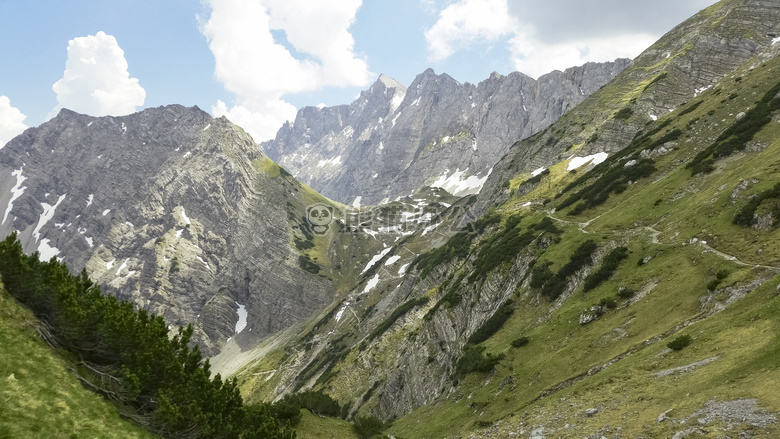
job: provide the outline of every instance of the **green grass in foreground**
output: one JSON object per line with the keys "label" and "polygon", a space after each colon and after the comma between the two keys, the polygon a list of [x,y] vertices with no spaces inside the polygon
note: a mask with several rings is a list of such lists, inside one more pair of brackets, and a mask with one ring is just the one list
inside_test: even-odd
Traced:
{"label": "green grass in foreground", "polygon": [[67,369],[65,361],[59,358],[38,336],[35,329],[37,321],[31,312],[14,302],[0,283],[0,439],[41,438],[149,438],[156,437],[120,418],[115,407],[97,395],[85,389]]}
{"label": "green grass in foreground", "polygon": [[358,437],[354,431],[351,423],[347,421],[330,417],[321,417],[313,414],[305,409],[301,409],[301,420],[295,428],[298,438],[303,439],[330,439],[334,438],[343,439],[357,439]]}

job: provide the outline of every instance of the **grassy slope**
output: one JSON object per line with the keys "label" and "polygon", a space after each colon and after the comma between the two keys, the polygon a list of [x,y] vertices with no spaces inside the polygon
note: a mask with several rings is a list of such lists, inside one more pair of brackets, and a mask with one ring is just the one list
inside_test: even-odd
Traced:
{"label": "grassy slope", "polygon": [[299,439],[356,439],[359,437],[355,434],[350,422],[338,419],[317,416],[304,409],[301,411],[302,415],[301,421],[295,428],[297,435]]}
{"label": "grassy slope", "polygon": [[[541,259],[553,261],[556,270],[575,245],[585,239],[628,246],[632,253],[612,279],[584,295],[580,287],[545,321],[548,308],[537,305],[532,294],[520,293],[518,310],[502,330],[484,344],[489,352],[506,354],[495,375],[471,374],[459,388],[460,398],[451,396],[443,402],[419,409],[396,422],[391,432],[410,438],[452,435],[501,420],[503,432],[536,425],[573,425],[566,432],[558,431],[555,437],[578,437],[598,431],[605,424],[620,428],[627,437],[643,434],[664,438],[685,427],[656,421],[657,416],[669,409],[671,418],[685,418],[708,402],[757,397],[762,408],[775,412],[780,411],[780,399],[774,390],[780,382],[780,320],[777,276],[721,313],[684,327],[685,323],[702,316],[701,298],[707,295],[707,284],[721,268],[730,271],[722,287],[744,285],[759,277],[768,278],[775,272],[752,264],[780,266],[780,231],[761,231],[734,226],[731,221],[744,200],[731,200],[731,193],[741,180],[757,177],[760,183],[744,192],[746,196],[772,186],[779,180],[780,128],[776,118],[755,137],[766,147],[762,152],[742,153],[718,161],[715,173],[693,177],[681,166],[733,122],[736,114],[751,107],[780,77],[780,60],[776,59],[749,71],[747,67],[721,82],[721,91],[710,90],[697,99],[707,100],[695,111],[682,117],[666,116],[675,119],[668,129],[679,128],[686,132],[677,150],[657,160],[658,172],[619,195],[612,195],[607,203],[573,218],[560,211],[553,216],[569,222],[563,241],[549,249]],[[605,297],[614,297],[618,286],[650,290],[646,296],[632,305],[605,314],[599,321],[583,327],[577,323],[581,312]],[[511,198],[503,207],[505,214],[511,214],[527,202],[545,199],[575,177],[555,171],[535,191],[521,198]],[[545,398],[536,399],[552,386],[582,374],[629,350],[632,354],[609,367]],[[721,359],[688,373],[656,378],[654,373],[716,356]],[[664,344],[679,333],[693,335],[694,344],[681,352],[671,352]],[[706,240],[711,247],[738,258],[733,262],[689,241],[694,237]],[[531,345],[520,349],[511,348],[509,342],[522,335],[530,337]],[[585,417],[583,411],[592,406],[603,412],[592,418]],[[635,261],[649,255],[656,257],[649,264],[639,267]],[[773,426],[760,437],[776,437],[779,427]],[[730,300],[726,290],[714,295],[717,302]],[[593,221],[581,230],[575,223]],[[652,241],[653,229],[658,231],[656,244]],[[722,99],[733,93],[735,99]]]}
{"label": "grassy slope", "polygon": [[0,438],[151,438],[155,436],[121,419],[114,406],[82,387],[78,380],[67,370],[67,363],[61,359],[37,336],[35,328],[36,320],[32,313],[16,304],[0,284]]}

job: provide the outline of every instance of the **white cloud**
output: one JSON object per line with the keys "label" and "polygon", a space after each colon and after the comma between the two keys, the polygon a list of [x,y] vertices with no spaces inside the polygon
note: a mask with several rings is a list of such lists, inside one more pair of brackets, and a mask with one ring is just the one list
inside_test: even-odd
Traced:
{"label": "white cloud", "polygon": [[581,65],[587,62],[599,62],[612,61],[618,58],[634,58],[645,49],[655,42],[657,37],[645,34],[626,34],[605,38],[588,38],[577,41],[566,41],[555,43],[544,43],[534,38],[523,35],[516,35],[509,42],[512,63],[516,70],[535,78],[555,70],[562,70],[566,68]]}
{"label": "white cloud", "polygon": [[0,150],[4,147],[6,143],[16,136],[22,133],[28,127],[22,122],[26,119],[26,115],[22,114],[20,110],[12,106],[8,97],[4,96],[0,96]]}
{"label": "white cloud", "polygon": [[442,61],[458,51],[482,42],[505,43],[514,68],[535,78],[556,69],[560,70],[592,61],[609,61],[622,57],[634,58],[675,25],[704,7],[711,5],[716,0],[691,0],[681,3],[677,0],[658,0],[654,2],[627,2],[623,0],[594,0],[587,2],[572,2],[568,0],[460,0],[442,9],[434,25],[425,32],[430,61]]}
{"label": "white cloud", "polygon": [[123,115],[135,112],[137,107],[143,105],[146,95],[145,91],[139,84],[137,78],[131,78],[128,71],[128,64],[124,56],[124,52],[119,46],[115,38],[101,31],[94,35],[75,38],[69,41],[67,50],[68,54],[64,76],[51,87],[57,95],[58,105],[53,111],[54,115],[60,108],[68,108],[75,111],[95,116],[114,115]]}
{"label": "white cloud", "polygon": [[[211,109],[215,116],[225,115],[246,130],[259,142],[273,137],[284,122],[295,118],[296,108],[282,99],[285,95],[319,90],[325,87],[365,86],[375,75],[369,72],[367,63],[354,52],[354,39],[348,31],[363,0],[336,0],[312,2],[308,0],[208,0],[211,11],[208,21],[202,26],[202,32],[207,38],[216,63],[215,76],[235,97],[236,105],[230,108],[221,100]],[[287,41],[277,41],[278,31],[283,31]],[[285,42],[295,50],[290,51]]]}
{"label": "white cloud", "polygon": [[435,61],[444,60],[459,49],[467,47],[473,42],[486,40],[491,41],[497,40],[515,31],[516,22],[509,14],[507,0],[463,0],[445,8],[440,14],[437,22],[424,33],[429,49],[430,60]]}

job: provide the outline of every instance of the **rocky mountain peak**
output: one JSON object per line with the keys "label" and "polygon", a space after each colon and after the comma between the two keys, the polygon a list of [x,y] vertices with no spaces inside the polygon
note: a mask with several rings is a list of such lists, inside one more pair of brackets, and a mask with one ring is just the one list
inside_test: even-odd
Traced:
{"label": "rocky mountain peak", "polygon": [[298,178],[330,198],[350,204],[359,196],[363,205],[390,201],[410,194],[425,186],[441,187],[461,195],[477,192],[496,162],[518,138],[526,137],[547,126],[586,97],[589,91],[604,85],[629,63],[627,59],[609,63],[595,64],[568,74],[557,72],[541,77],[538,81],[518,72],[505,76],[495,73],[477,85],[459,82],[445,73],[439,74],[430,68],[419,74],[407,89],[384,75],[349,106],[332,107],[315,112],[309,109],[301,109],[293,127],[285,126],[279,132],[275,140],[263,143],[262,147],[268,154]]}
{"label": "rocky mountain peak", "polygon": [[380,74],[379,78],[378,78],[377,82],[380,82],[385,85],[386,88],[391,89],[395,88],[402,92],[406,92],[406,87],[402,84],[394,79],[384,74]]}
{"label": "rocky mountain peak", "polygon": [[[93,117],[66,110],[39,127],[29,129],[0,149],[0,210],[6,218],[0,226],[0,236],[17,230],[26,252],[40,251],[42,259],[62,258],[74,272],[85,268],[104,291],[165,317],[173,325],[194,323],[197,340],[207,353],[215,353],[231,338],[233,343],[250,344],[296,321],[301,321],[330,301],[332,287],[327,280],[301,269],[296,251],[291,248],[293,230],[289,220],[304,217],[303,187],[280,171],[257,147],[249,135],[223,117],[215,119],[198,108],[169,105],[119,117]],[[239,304],[248,313],[246,330],[236,334]]]}

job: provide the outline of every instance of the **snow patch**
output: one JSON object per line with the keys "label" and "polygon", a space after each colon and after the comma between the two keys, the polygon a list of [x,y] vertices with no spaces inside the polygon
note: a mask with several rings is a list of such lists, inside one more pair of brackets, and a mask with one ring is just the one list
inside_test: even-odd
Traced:
{"label": "snow patch", "polygon": [[189,151],[185,153],[183,157],[184,158],[185,158],[191,155],[192,154],[191,151]]}
{"label": "snow patch", "polygon": [[366,266],[361,272],[360,274],[362,275],[372,267],[388,253],[390,252],[392,248],[385,248],[378,254],[373,257]]}
{"label": "snow patch", "polygon": [[775,37],[774,39],[773,37],[771,44],[773,45],[779,42],[780,42],[780,37]]}
{"label": "snow patch", "polygon": [[109,270],[113,267],[116,261],[116,259],[112,259],[112,260],[106,263],[106,269]]}
{"label": "snow patch", "polygon": [[186,214],[185,208],[182,205],[181,210],[181,216],[184,222],[188,225],[192,224],[189,218]]}
{"label": "snow patch", "polygon": [[421,235],[421,236],[425,236],[428,233],[432,231],[438,227],[441,223],[437,223],[429,226],[425,227]]}
{"label": "snow patch", "polygon": [[344,306],[338,311],[335,317],[336,322],[338,323],[343,315],[343,314],[346,309],[350,304],[349,302],[346,302]]}
{"label": "snow patch", "polygon": [[39,258],[42,261],[49,261],[52,257],[56,257],[60,252],[56,247],[51,247],[49,244],[50,240],[46,238],[41,240],[38,249],[40,255]]}
{"label": "snow patch", "polygon": [[362,293],[363,294],[370,292],[372,290],[378,285],[379,281],[379,275],[377,272],[373,278],[368,281]]}
{"label": "snow patch", "polygon": [[386,266],[390,266],[394,264],[400,260],[401,258],[401,257],[396,255],[391,257],[390,257],[384,265]]}
{"label": "snow patch", "polygon": [[320,160],[317,166],[318,167],[330,166],[337,165],[341,164],[342,157],[340,156],[334,157],[336,158],[325,160]]}
{"label": "snow patch", "polygon": [[392,120],[392,126],[395,126],[397,120],[400,116],[402,113],[403,112],[399,112]]}
{"label": "snow patch", "polygon": [[198,256],[197,258],[200,262],[204,264],[209,271],[213,271],[210,266],[202,257]]}
{"label": "snow patch", "polygon": [[597,165],[604,162],[608,158],[608,154],[603,152],[598,153],[584,157],[574,157],[569,163],[567,167],[567,171],[572,171],[570,170],[576,169],[589,163],[593,165]]}
{"label": "snow patch", "polygon": [[521,97],[521,101],[523,110],[527,112],[527,108],[525,104],[525,98],[524,94],[522,90],[520,90]]}
{"label": "snow patch", "polygon": [[649,116],[653,121],[657,121],[658,117],[656,115],[650,114]]}
{"label": "snow patch", "polygon": [[419,106],[419,105],[421,98],[422,97],[419,97],[413,101],[411,105],[414,106]]}
{"label": "snow patch", "polygon": [[2,224],[4,224],[13,206],[13,202],[22,195],[24,191],[27,187],[21,187],[21,184],[28,178],[21,175],[23,167],[19,169],[12,172],[12,176],[16,176],[17,180],[16,184],[11,190],[11,197],[8,203],[5,213]]}
{"label": "snow patch", "polygon": [[89,194],[87,201],[87,207],[88,207],[93,203],[94,195],[95,194]]}
{"label": "snow patch", "polygon": [[121,129],[123,133],[127,131],[127,128],[124,122],[122,122],[121,125]]}
{"label": "snow patch", "polygon": [[398,91],[396,91],[396,92],[392,99],[391,98],[390,107],[390,111],[391,113],[395,111],[401,104],[402,103],[406,93],[402,93]]}
{"label": "snow patch", "polygon": [[94,247],[93,242],[93,238],[91,237],[85,237],[85,239],[88,244],[90,248],[92,248]]}
{"label": "snow patch", "polygon": [[712,87],[712,85],[709,85],[704,87],[696,89],[695,88],[695,92],[694,97],[695,97]]}
{"label": "snow patch", "polygon": [[184,230],[185,229],[179,229],[178,231],[177,229],[175,236],[176,238],[180,238]]}
{"label": "snow patch", "polygon": [[126,268],[129,260],[129,258],[122,263],[116,272],[116,276],[119,276],[121,271],[125,268]]}
{"label": "snow patch", "polygon": [[211,124],[209,124],[202,130],[204,131],[208,130],[210,128]]}
{"label": "snow patch", "polygon": [[236,302],[238,306],[237,312],[239,319],[235,326],[235,330],[236,334],[240,333],[247,325],[248,312],[246,310],[245,306]]}
{"label": "snow patch", "polygon": [[102,216],[106,216],[110,211],[110,209],[107,209],[103,211]]}
{"label": "snow patch", "polygon": [[399,269],[398,274],[400,276],[406,275],[405,274],[410,264],[405,264]]}
{"label": "snow patch", "polygon": [[470,195],[479,193],[492,171],[492,167],[485,176],[480,179],[479,174],[470,176],[462,180],[463,175],[468,169],[461,171],[458,168],[453,174],[448,176],[449,171],[447,168],[438,179],[429,186],[441,188],[452,194],[458,196]]}
{"label": "snow patch", "polygon": [[356,208],[360,208],[361,204],[362,196],[357,196],[353,202],[351,203],[352,207]]}
{"label": "snow patch", "polygon": [[40,203],[44,210],[41,214],[38,223],[33,232],[33,235],[38,242],[41,228],[54,216],[55,211],[58,206],[65,198],[67,194],[63,194],[58,200],[54,206],[52,206],[46,203]]}
{"label": "snow patch", "polygon": [[542,167],[533,171],[531,174],[532,177],[535,177],[539,175],[547,169],[543,167]]}

